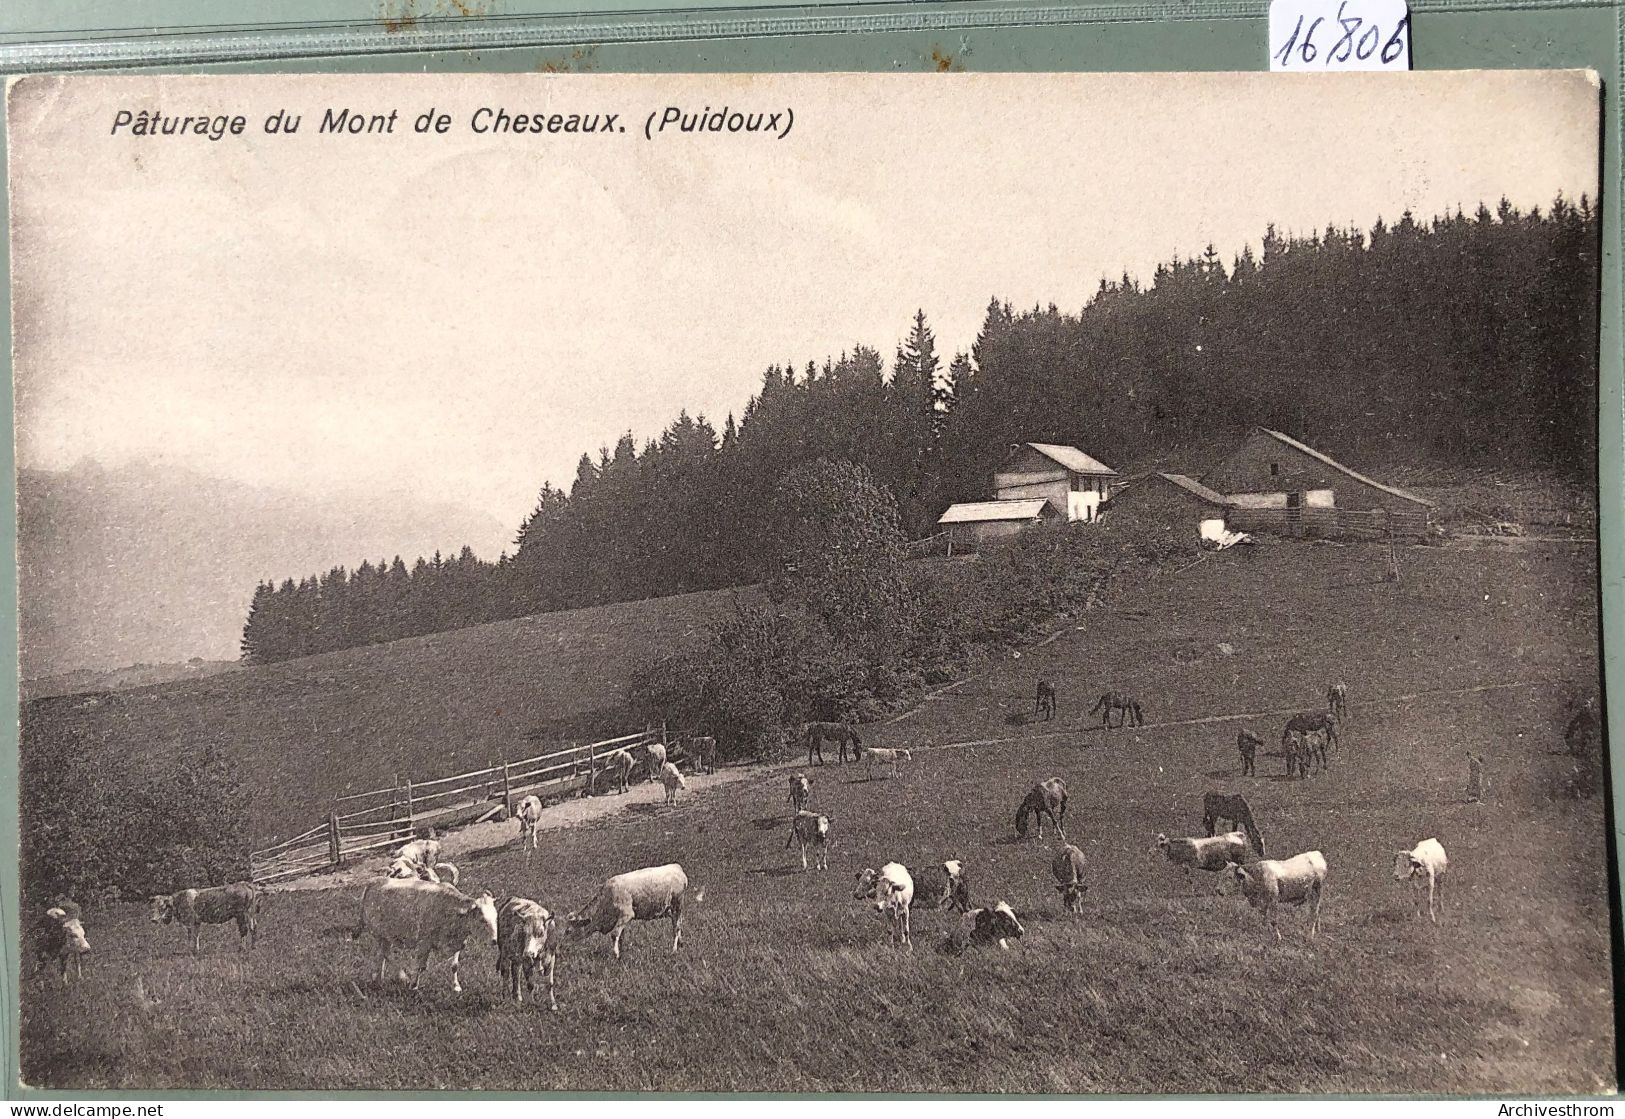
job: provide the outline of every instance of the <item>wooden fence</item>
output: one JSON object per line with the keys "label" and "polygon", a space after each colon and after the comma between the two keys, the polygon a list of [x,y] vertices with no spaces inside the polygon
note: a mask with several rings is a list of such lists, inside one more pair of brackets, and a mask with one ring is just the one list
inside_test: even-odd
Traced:
{"label": "wooden fence", "polygon": [[1321,507],[1231,508],[1226,515],[1226,527],[1235,532],[1266,532],[1289,536],[1346,537],[1385,539],[1391,529],[1398,537],[1421,537],[1427,532],[1427,515],[1421,512],[1392,512],[1384,509],[1362,510]]}
{"label": "wooden fence", "polygon": [[467,824],[503,811],[511,815],[515,802],[528,794],[554,800],[589,787],[598,769],[597,758],[604,753],[663,740],[663,731],[646,731],[450,776],[403,784],[335,798],[328,819],[301,834],[251,854],[251,877],[255,883],[269,883],[341,866],[349,860],[381,854],[411,839],[418,829],[429,826],[444,828]]}

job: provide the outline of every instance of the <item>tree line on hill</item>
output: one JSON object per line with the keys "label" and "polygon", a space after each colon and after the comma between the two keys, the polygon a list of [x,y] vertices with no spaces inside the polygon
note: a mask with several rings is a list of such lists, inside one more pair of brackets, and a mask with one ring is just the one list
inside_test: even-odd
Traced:
{"label": "tree line on hill", "polygon": [[781,560],[769,543],[783,524],[777,487],[796,470],[819,460],[856,464],[892,497],[905,536],[925,536],[946,504],[989,497],[989,477],[1013,441],[1070,443],[1109,463],[1148,462],[1223,446],[1257,424],[1277,428],[1357,464],[1409,456],[1444,465],[1487,463],[1593,478],[1596,441],[1599,215],[1584,196],[1523,213],[1507,202],[1418,221],[1407,211],[1396,221],[1290,237],[1266,228],[1258,255],[1248,245],[1226,265],[1215,249],[1160,265],[1149,282],[1104,279],[1082,310],[1017,310],[995,298],[970,351],[943,363],[922,310],[887,368],[880,351],[861,344],[835,358],[771,366],[738,419],[728,415],[722,430],[686,412],[640,448],[630,432],[595,456],[583,453],[568,491],[547,483],[517,533],[515,552],[487,563],[465,548],[456,559],[382,562],[257,588],[244,631],[243,658],[261,663],[541,612],[728,586],[774,576]]}

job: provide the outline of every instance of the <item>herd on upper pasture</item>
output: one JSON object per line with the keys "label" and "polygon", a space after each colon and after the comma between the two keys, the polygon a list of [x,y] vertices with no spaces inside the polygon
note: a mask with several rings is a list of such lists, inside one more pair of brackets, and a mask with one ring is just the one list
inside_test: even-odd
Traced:
{"label": "herd on upper pasture", "polygon": [[[681,864],[648,867],[607,878],[591,903],[561,921],[532,898],[510,897],[498,903],[488,891],[472,897],[458,889],[459,868],[441,860],[441,843],[431,832],[398,848],[384,875],[366,884],[360,899],[360,920],[349,939],[371,938],[377,980],[386,981],[389,955],[399,948],[415,955],[414,989],[433,956],[449,956],[453,991],[460,991],[460,953],[470,937],[486,937],[497,946],[497,969],[511,998],[521,1003],[544,972],[550,1008],[557,1009],[553,982],[559,942],[603,932],[619,959],[623,934],[631,921],[670,919],[673,952],[681,946],[683,901],[690,882]],[[1209,792],[1204,800],[1204,836],[1155,836],[1149,852],[1184,870],[1216,871],[1219,895],[1243,895],[1279,941],[1278,906],[1310,906],[1309,936],[1314,937],[1329,866],[1317,849],[1280,860],[1264,858],[1264,843],[1244,797]],[[962,916],[948,949],[996,943],[1002,949],[1025,932],[1015,911],[1003,900],[972,908],[965,862],[954,858],[916,872],[895,861],[859,872],[853,899],[868,900],[889,923],[893,942],[912,947],[911,910],[919,906],[958,911]],[[254,948],[263,890],[248,882],[153,897],[149,916],[154,923],[177,923],[189,931],[195,954],[202,924],[237,923],[240,947]],[[1088,864],[1084,851],[1066,840],[1067,787],[1054,776],[1036,783],[1017,806],[1015,836],[1025,839],[1032,819],[1042,839],[1046,818],[1062,843],[1050,863],[1057,891],[1067,912],[1082,913]],[[1326,710],[1293,716],[1281,734],[1288,775],[1306,776],[1338,748],[1340,726],[1348,719],[1347,689],[1337,682],[1327,688]],[[91,951],[78,905],[60,897],[38,916],[30,935],[41,970],[54,966],[65,984]],[[812,782],[801,772],[789,781],[790,829],[785,846],[798,845],[803,869],[827,870],[833,818],[811,808]],[[1428,918],[1437,924],[1444,911],[1443,885],[1450,863],[1436,837],[1394,853],[1393,878],[1416,885],[1418,912],[1424,887]],[[853,746],[853,761],[897,765],[913,758],[908,750],[865,747],[854,728],[840,723],[809,723],[804,732],[810,762],[823,763],[822,741],[837,742],[841,764]],[[640,760],[672,802],[685,781],[660,744],[648,744],[639,753],[618,750],[602,759],[603,767],[625,791]],[[1137,701],[1108,691],[1095,706],[1107,727],[1144,723]],[[526,861],[537,847],[543,804],[527,795],[514,808]],[[703,738],[688,742],[694,770],[715,772],[715,741]],[[1245,774],[1251,774],[1261,738],[1244,728],[1237,737]],[[1482,758],[1471,754],[1468,800],[1480,800],[1487,788]],[[1034,712],[1054,717],[1054,687],[1040,681]],[[1235,830],[1218,832],[1222,820]]]}

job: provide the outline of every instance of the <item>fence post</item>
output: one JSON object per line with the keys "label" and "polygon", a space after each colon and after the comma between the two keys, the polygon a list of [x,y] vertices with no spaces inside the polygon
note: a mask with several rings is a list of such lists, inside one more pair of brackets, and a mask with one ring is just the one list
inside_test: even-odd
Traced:
{"label": "fence post", "polygon": [[416,833],[414,803],[412,788],[412,783],[409,778],[405,785],[407,820],[408,829],[415,835]]}
{"label": "fence post", "polygon": [[508,816],[512,816],[513,810],[509,764],[505,759],[502,764],[503,798],[504,811]]}
{"label": "fence post", "polygon": [[341,865],[340,846],[340,826],[337,811],[333,810],[330,814],[328,822],[328,837],[330,865],[335,868]]}
{"label": "fence post", "polygon": [[584,795],[589,796],[593,795],[596,770],[596,743],[589,743],[587,749],[588,764],[586,786]]}

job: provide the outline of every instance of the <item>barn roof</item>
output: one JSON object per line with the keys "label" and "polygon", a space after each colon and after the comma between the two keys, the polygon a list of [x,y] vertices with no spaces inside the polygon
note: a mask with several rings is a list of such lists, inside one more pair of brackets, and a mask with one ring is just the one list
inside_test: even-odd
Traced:
{"label": "barn roof", "polygon": [[1267,428],[1260,427],[1253,429],[1279,441],[1364,484],[1386,493],[1431,508],[1434,503],[1400,488],[1382,483],[1351,469],[1312,447],[1280,432]]}
{"label": "barn roof", "polygon": [[1160,472],[1156,475],[1208,503],[1226,507],[1230,502],[1228,498],[1188,476],[1176,474]]}
{"label": "barn roof", "polygon": [[1029,442],[1021,445],[1033,450],[1075,473],[1086,475],[1116,477],[1118,472],[1074,447],[1062,445]]}
{"label": "barn roof", "polygon": [[951,524],[1002,521],[1028,521],[1039,517],[1046,506],[1050,505],[1048,499],[1030,499],[964,503],[952,505],[938,520],[937,524]]}

